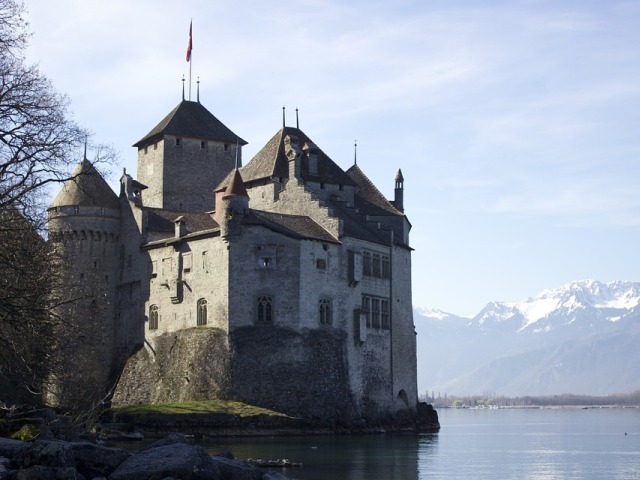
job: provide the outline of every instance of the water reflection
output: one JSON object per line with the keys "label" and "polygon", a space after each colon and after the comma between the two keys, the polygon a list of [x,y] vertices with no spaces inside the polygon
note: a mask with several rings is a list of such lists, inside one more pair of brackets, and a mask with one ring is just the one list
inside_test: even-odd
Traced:
{"label": "water reflection", "polygon": [[302,463],[302,467],[283,469],[282,473],[296,479],[305,480],[324,480],[330,478],[346,480],[416,480],[420,478],[419,467],[419,458],[427,458],[431,455],[430,451],[437,447],[437,435],[406,435],[333,436],[321,437],[278,437],[259,439],[225,439],[204,445],[211,454],[229,450],[238,458],[286,459],[296,463]]}

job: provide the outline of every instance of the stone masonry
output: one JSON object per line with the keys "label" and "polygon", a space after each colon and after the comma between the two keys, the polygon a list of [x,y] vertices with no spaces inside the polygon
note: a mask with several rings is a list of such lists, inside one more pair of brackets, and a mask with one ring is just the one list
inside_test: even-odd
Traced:
{"label": "stone masonry", "polygon": [[61,335],[69,345],[59,355],[51,379],[50,404],[67,405],[78,398],[70,394],[81,378],[91,378],[92,398],[103,397],[118,405],[221,398],[239,400],[300,416],[331,421],[386,418],[400,411],[415,413],[417,404],[415,331],[412,318],[410,224],[404,213],[402,173],[397,171],[394,201],[387,200],[355,163],[345,172],[298,128],[282,127],[244,167],[240,150],[245,143],[198,102],[183,101],[134,146],[138,149],[138,179],[124,172],[118,197],[86,159],[79,165],[76,178],[66,185],[50,206],[50,237],[66,276],[60,289],[76,289],[82,298],[59,311],[74,328]]}

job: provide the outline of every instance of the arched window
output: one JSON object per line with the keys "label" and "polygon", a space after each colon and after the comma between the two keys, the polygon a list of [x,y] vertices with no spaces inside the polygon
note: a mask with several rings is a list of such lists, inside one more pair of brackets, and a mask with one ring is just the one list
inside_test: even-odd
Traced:
{"label": "arched window", "polygon": [[329,325],[332,323],[332,316],[331,301],[328,299],[324,298],[319,300],[319,318],[320,324]]}
{"label": "arched window", "polygon": [[207,325],[207,299],[202,298],[197,301],[197,326]]}
{"label": "arched window", "polygon": [[149,330],[154,330],[158,329],[159,314],[157,305],[151,305],[149,308]]}
{"label": "arched window", "polygon": [[257,321],[261,323],[271,323],[273,320],[273,306],[271,297],[266,295],[258,297],[257,306]]}

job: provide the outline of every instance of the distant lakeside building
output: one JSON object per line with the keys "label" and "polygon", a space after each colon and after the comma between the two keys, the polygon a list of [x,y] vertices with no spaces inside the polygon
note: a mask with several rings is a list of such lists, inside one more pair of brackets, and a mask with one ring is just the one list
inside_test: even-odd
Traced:
{"label": "distant lakeside building", "polygon": [[241,167],[243,141],[198,102],[183,100],[155,127],[134,145],[138,152],[137,178],[124,172],[117,196],[85,157],[49,207],[49,235],[62,275],[60,291],[77,300],[57,309],[66,324],[57,337],[57,359],[50,380],[49,403],[68,406],[81,399],[109,399],[115,405],[210,399],[233,399],[300,416],[332,421],[377,420],[404,412],[415,413],[417,404],[416,345],[412,311],[410,224],[404,212],[402,172],[396,172],[394,200],[388,201],[355,163],[345,172],[300,129],[284,125],[248,163]]}

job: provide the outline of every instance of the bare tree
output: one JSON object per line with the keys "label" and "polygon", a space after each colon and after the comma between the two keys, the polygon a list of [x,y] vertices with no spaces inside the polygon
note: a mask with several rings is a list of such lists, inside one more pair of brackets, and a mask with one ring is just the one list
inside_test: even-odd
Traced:
{"label": "bare tree", "polygon": [[[54,272],[48,257],[47,245],[39,233],[43,231],[50,185],[70,179],[72,167],[82,159],[82,148],[86,149],[88,133],[71,120],[68,111],[68,99],[54,90],[50,82],[35,65],[27,65],[24,56],[30,34],[24,17],[25,9],[23,2],[15,0],[0,0],[0,398],[9,391],[8,386],[25,386],[27,391],[35,389],[47,360],[47,336],[51,335],[53,318],[51,314],[52,305],[65,299],[54,299],[51,294],[51,285]],[[112,161],[114,157],[110,148],[99,147],[99,161]]]}

